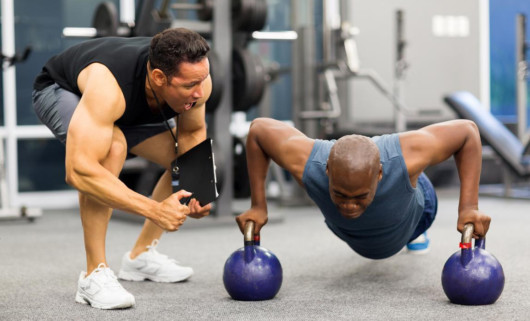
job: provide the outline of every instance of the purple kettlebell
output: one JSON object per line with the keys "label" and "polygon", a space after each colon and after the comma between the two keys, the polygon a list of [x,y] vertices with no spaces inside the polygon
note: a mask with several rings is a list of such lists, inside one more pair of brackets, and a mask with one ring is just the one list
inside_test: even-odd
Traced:
{"label": "purple kettlebell", "polygon": [[461,250],[454,253],[447,261],[444,266],[442,273],[442,285],[445,293],[452,303],[467,305],[481,305],[492,304],[499,298],[503,290],[505,281],[503,269],[499,261],[492,255],[485,250],[485,238],[475,240],[475,246],[473,249],[471,244],[474,227],[472,224],[465,224],[460,245]]}
{"label": "purple kettlebell", "polygon": [[259,235],[254,235],[254,222],[250,221],[245,224],[244,233],[244,247],[239,249],[232,253],[225,263],[223,274],[223,281],[225,288],[231,297],[236,300],[251,301],[268,300],[274,298],[280,289],[283,277],[282,268],[278,258],[270,251],[260,246]]}

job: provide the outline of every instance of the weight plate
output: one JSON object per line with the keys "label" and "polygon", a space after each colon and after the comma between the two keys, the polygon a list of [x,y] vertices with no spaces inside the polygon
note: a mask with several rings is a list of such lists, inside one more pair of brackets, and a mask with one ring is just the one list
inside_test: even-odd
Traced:
{"label": "weight plate", "polygon": [[202,21],[211,21],[213,18],[213,7],[214,5],[213,0],[198,0],[198,4],[203,7],[197,11],[197,17]]}
{"label": "weight plate", "polygon": [[118,13],[115,5],[111,2],[106,1],[99,4],[94,14],[93,18],[92,25],[97,31],[97,37],[118,36],[118,28],[119,24]]}
{"label": "weight plate", "polygon": [[233,29],[237,31],[250,32],[262,30],[265,25],[267,16],[267,0],[233,0],[232,5]]}
{"label": "weight plate", "polygon": [[212,83],[212,91],[208,100],[206,103],[206,113],[213,113],[217,108],[221,100],[224,88],[224,76],[223,69],[218,56],[215,51],[211,50],[208,55],[209,62],[210,68],[210,76]]}
{"label": "weight plate", "polygon": [[249,51],[242,48],[235,48],[233,51],[232,70],[233,82],[233,110],[238,111],[245,111],[259,102],[264,91],[265,81],[264,75],[265,71],[259,57],[254,57]]}

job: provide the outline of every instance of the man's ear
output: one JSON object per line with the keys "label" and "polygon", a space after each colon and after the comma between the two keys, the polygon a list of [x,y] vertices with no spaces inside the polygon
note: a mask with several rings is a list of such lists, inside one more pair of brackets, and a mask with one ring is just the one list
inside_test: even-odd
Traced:
{"label": "man's ear", "polygon": [[329,171],[328,164],[326,164],[326,174],[329,178]]}
{"label": "man's ear", "polygon": [[381,163],[380,162],[379,170],[378,181],[380,181],[382,179],[383,175],[383,168]]}
{"label": "man's ear", "polygon": [[155,86],[161,87],[167,83],[167,78],[163,71],[157,68],[156,68],[151,71],[151,75],[154,83],[157,85]]}

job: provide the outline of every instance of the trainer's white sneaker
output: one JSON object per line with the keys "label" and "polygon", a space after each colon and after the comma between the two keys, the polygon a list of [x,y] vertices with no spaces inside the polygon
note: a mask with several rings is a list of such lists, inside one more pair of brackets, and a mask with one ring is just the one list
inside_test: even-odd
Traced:
{"label": "trainer's white sneaker", "polygon": [[92,307],[102,309],[119,309],[132,307],[135,303],[135,300],[133,295],[125,290],[118,281],[113,271],[101,262],[98,266],[90,275],[86,276],[86,272],[82,271],[79,277],[78,284],[78,289],[76,294],[75,301],[82,304],[90,304]]}
{"label": "trainer's white sneaker", "polygon": [[128,252],[123,256],[121,269],[118,274],[118,278],[129,281],[143,281],[147,279],[156,282],[178,282],[186,280],[193,275],[193,269],[189,267],[184,267],[179,265],[178,262],[156,251],[158,241],[156,238],[149,247],[147,245],[148,251],[142,253],[132,260],[130,257],[130,252]]}

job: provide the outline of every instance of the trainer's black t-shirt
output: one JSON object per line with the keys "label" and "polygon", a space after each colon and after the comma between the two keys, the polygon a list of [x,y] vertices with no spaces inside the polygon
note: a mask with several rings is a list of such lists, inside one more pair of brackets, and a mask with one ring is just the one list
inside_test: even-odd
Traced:
{"label": "trainer's black t-shirt", "polygon": [[[54,83],[71,92],[81,96],[77,83],[77,77],[82,70],[89,65],[96,62],[105,65],[112,73],[116,79],[124,95],[126,106],[124,114],[115,123],[119,125],[133,125],[155,123],[164,121],[162,115],[157,111],[152,111],[148,105],[145,93],[145,85],[150,37],[135,37],[131,38],[113,37],[106,37],[89,40],[73,46],[53,57],[46,63],[41,72],[36,78],[34,84],[34,90],[41,90]],[[166,104],[163,108],[165,117],[172,117],[177,114]]]}

